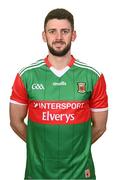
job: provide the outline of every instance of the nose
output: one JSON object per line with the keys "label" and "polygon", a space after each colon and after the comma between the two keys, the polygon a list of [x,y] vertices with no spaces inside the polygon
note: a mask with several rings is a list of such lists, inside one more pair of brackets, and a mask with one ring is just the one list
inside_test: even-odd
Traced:
{"label": "nose", "polygon": [[62,34],[59,30],[56,34],[56,39],[58,40],[62,39]]}

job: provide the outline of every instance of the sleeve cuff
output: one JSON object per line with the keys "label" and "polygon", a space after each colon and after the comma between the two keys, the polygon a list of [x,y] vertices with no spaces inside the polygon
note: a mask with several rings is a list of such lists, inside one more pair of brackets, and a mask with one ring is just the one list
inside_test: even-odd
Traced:
{"label": "sleeve cuff", "polygon": [[108,111],[108,107],[104,108],[91,108],[91,111],[94,112],[99,112]]}
{"label": "sleeve cuff", "polygon": [[20,105],[26,105],[28,104],[21,103],[14,100],[10,100],[10,103]]}

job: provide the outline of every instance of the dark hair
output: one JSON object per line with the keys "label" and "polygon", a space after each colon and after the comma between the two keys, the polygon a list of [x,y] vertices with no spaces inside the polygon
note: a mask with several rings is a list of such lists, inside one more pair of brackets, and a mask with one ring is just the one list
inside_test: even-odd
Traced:
{"label": "dark hair", "polygon": [[70,12],[65,9],[61,8],[56,8],[58,9],[55,9],[49,12],[45,18],[44,24],[44,28],[45,30],[48,21],[52,19],[61,19],[59,20],[63,19],[67,19],[70,23],[73,31],[74,29],[74,20],[73,16]]}

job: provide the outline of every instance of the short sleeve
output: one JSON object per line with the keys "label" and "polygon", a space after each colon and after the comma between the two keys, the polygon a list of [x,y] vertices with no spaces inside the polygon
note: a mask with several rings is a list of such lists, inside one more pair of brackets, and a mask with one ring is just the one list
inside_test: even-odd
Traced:
{"label": "short sleeve", "polygon": [[91,110],[95,112],[104,111],[108,110],[108,97],[106,91],[106,84],[103,74],[101,74],[101,75],[97,81],[94,87],[90,100],[90,106]]}
{"label": "short sleeve", "polygon": [[14,82],[12,89],[12,93],[10,97],[10,101],[11,103],[22,104],[26,104],[24,105],[28,104],[28,97],[25,86],[24,85],[19,74],[17,74],[17,75]]}

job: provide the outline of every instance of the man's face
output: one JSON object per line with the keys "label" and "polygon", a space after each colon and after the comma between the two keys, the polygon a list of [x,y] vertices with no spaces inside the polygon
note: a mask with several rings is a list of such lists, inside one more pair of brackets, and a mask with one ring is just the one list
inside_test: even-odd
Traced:
{"label": "man's face", "polygon": [[47,41],[47,45],[50,52],[52,54],[55,56],[59,56],[60,57],[65,55],[70,51],[71,45],[71,41],[74,41],[76,37],[76,32],[72,30],[72,29],[71,25],[69,21],[65,19],[61,20],[55,19],[51,19],[53,20],[49,20],[47,24],[44,32],[43,33],[43,38],[46,43]]}

